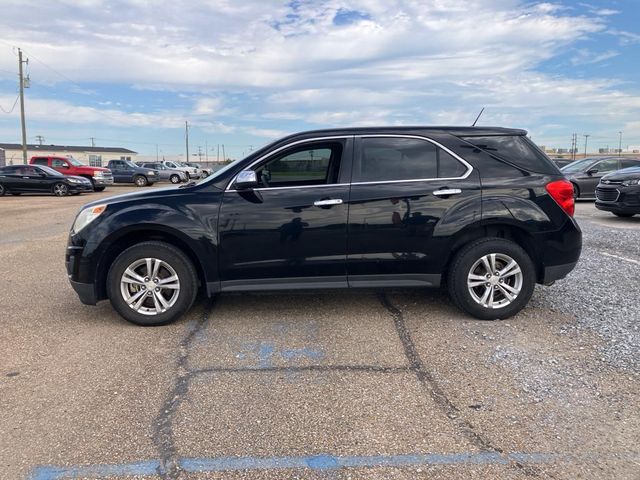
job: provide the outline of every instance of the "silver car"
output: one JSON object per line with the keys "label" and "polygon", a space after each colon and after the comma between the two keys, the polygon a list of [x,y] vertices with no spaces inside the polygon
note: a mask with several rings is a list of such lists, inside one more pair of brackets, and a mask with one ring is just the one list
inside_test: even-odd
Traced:
{"label": "silver car", "polygon": [[188,177],[186,173],[182,170],[172,169],[159,162],[138,162],[137,164],[142,167],[157,170],[159,174],[161,180],[167,180],[174,184],[176,184],[187,181]]}

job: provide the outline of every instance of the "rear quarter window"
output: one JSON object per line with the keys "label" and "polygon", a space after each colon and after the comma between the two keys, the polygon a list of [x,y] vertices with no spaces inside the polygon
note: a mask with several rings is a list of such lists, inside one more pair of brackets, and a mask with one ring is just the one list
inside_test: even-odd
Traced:
{"label": "rear quarter window", "polygon": [[551,161],[547,155],[525,136],[521,135],[501,135],[499,136],[484,136],[462,137],[462,139],[500,159],[504,160],[524,169],[533,172],[548,174],[558,174],[560,169]]}

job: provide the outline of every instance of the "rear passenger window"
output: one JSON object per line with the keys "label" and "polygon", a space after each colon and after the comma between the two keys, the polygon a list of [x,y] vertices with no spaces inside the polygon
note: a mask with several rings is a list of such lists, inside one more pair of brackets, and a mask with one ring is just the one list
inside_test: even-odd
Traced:
{"label": "rear passenger window", "polygon": [[467,167],[447,152],[428,141],[419,139],[407,138],[381,137],[383,138],[363,138],[362,143],[362,157],[360,162],[355,165],[353,176],[353,182],[395,181],[461,177],[466,171]]}

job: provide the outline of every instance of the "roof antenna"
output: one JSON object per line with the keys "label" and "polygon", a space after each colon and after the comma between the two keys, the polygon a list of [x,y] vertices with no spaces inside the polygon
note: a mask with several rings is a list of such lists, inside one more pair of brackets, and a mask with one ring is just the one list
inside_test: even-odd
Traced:
{"label": "roof antenna", "polygon": [[486,107],[483,107],[473,123],[472,126],[475,127],[477,122],[481,116],[485,108]]}

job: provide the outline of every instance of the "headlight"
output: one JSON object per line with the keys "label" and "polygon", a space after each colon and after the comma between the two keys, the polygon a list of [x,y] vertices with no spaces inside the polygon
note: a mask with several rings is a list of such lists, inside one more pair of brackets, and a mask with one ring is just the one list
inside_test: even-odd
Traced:
{"label": "headlight", "polygon": [[82,183],[81,180],[69,177],[67,177],[67,180],[71,183]]}
{"label": "headlight", "polygon": [[154,171],[148,171],[147,174],[150,175],[154,175],[157,173]]}
{"label": "headlight", "polygon": [[629,186],[636,185],[640,184],[640,179],[632,179],[628,180],[624,180],[622,183],[623,186]]}
{"label": "headlight", "polygon": [[72,229],[76,234],[80,231],[104,212],[108,205],[105,204],[86,208],[81,211],[76,218]]}
{"label": "headlight", "polygon": [[104,172],[102,171],[94,171],[93,176],[96,177],[100,177],[104,176]]}

